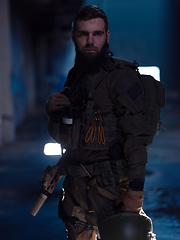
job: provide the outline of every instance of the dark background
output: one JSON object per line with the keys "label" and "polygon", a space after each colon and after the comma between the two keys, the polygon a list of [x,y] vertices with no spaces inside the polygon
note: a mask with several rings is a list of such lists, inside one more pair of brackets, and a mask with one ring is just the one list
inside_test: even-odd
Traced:
{"label": "dark background", "polygon": [[[180,146],[180,129],[179,120],[180,88],[179,77],[180,33],[179,29],[180,15],[180,2],[176,0],[116,0],[112,1],[104,0],[89,1],[73,0],[0,0],[0,7],[0,180],[1,184],[0,193],[0,240],[30,240],[67,239],[64,224],[58,219],[57,212],[58,201],[62,180],[51,197],[49,197],[38,214],[35,218],[29,215],[29,211],[41,192],[41,184],[37,181],[47,166],[56,164],[60,156],[45,156],[43,152],[44,143],[54,142],[49,136],[46,128],[47,120],[44,107],[46,101],[52,93],[57,92],[62,88],[69,69],[73,66],[75,53],[73,44],[70,39],[71,24],[76,12],[81,6],[89,4],[96,4],[103,8],[109,19],[109,27],[111,32],[110,43],[110,48],[116,57],[121,57],[131,61],[136,60],[140,66],[159,66],[161,75],[161,81],[166,83],[166,108],[162,110],[161,115],[164,124],[168,131],[162,129],[159,136],[155,136],[154,141],[148,152],[148,162],[146,174],[144,210],[152,218],[154,225],[154,231],[157,235],[157,240],[178,240],[180,235],[180,166],[179,162]],[[6,83],[8,90],[3,90]]]}
{"label": "dark background", "polygon": [[[161,74],[161,81],[167,84],[168,88],[167,95],[167,103],[171,102],[179,104],[180,100],[179,95],[180,88],[179,77],[179,68],[180,62],[179,57],[180,49],[179,44],[180,40],[179,25],[179,15],[180,4],[178,0],[141,0],[135,1],[131,0],[125,1],[106,1],[100,0],[94,1],[70,0],[66,1],[58,0],[34,0],[30,1],[16,0],[11,0],[9,5],[10,11],[11,49],[11,74],[14,114],[15,127],[19,125],[26,115],[28,113],[39,104],[42,106],[49,97],[51,93],[59,91],[62,87],[69,69],[73,66],[74,60],[74,46],[70,39],[71,24],[77,9],[84,4],[96,4],[103,8],[109,19],[109,27],[111,32],[110,47],[116,57],[122,57],[131,61],[136,60],[140,66],[159,66]],[[33,86],[30,93],[27,81],[33,81]]]}

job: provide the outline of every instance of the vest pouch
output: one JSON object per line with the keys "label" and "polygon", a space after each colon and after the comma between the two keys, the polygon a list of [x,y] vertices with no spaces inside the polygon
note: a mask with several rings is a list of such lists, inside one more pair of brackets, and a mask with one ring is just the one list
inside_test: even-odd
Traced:
{"label": "vest pouch", "polygon": [[51,135],[54,140],[58,143],[62,143],[62,139],[63,141],[61,134],[60,135],[61,129],[61,125],[60,123],[53,120],[54,119],[49,119],[47,128],[49,135]]}
{"label": "vest pouch", "polygon": [[98,169],[102,178],[103,182],[105,185],[112,184],[116,182],[120,182],[124,181],[128,179],[128,169],[126,165],[126,160],[124,159],[120,159],[116,160],[112,159],[111,160],[107,160],[99,162],[95,162],[95,169]]}
{"label": "vest pouch", "polygon": [[63,147],[68,148],[70,148],[74,150],[79,148],[80,139],[81,129],[82,123],[81,125],[81,120],[80,118],[74,119],[63,117],[62,120],[61,131],[62,139],[62,143]]}

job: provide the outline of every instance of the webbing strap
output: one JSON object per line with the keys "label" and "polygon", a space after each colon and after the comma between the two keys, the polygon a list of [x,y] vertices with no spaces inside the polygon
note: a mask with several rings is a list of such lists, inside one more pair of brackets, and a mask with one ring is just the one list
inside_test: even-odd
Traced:
{"label": "webbing strap", "polygon": [[97,80],[95,80],[96,84],[96,87],[95,85],[94,89],[98,89],[97,88],[106,75],[113,69],[117,66],[108,58],[104,61],[103,66],[103,68],[101,68],[99,73],[98,73],[96,77],[97,77]]}
{"label": "webbing strap", "polygon": [[90,185],[97,189],[98,192],[105,197],[113,201],[115,201],[117,198],[115,195],[108,191],[98,186],[97,183],[96,179],[93,179],[93,180],[89,182],[89,186]]}
{"label": "webbing strap", "polygon": [[90,225],[86,222],[84,222],[75,217],[71,216],[70,216],[68,220],[68,222],[70,222],[73,226],[78,227],[80,227],[86,230],[93,230],[94,229],[92,225]]}
{"label": "webbing strap", "polygon": [[73,177],[75,177],[79,176],[84,177],[89,176],[96,175],[100,174],[99,170],[96,168],[95,170],[94,164],[84,165],[80,164],[82,165],[69,165],[64,168],[66,174],[64,175],[69,175]]}

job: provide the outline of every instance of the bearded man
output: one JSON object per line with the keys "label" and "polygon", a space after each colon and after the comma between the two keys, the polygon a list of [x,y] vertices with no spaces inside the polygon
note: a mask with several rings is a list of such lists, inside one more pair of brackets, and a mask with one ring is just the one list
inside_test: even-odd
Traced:
{"label": "bearded man", "polygon": [[59,217],[65,222],[68,233],[68,239],[72,240],[79,239],[83,240],[88,239],[95,240],[98,233],[98,226],[102,220],[120,212],[128,212],[141,214],[144,194],[145,168],[147,161],[147,155],[146,146],[151,143],[152,137],[147,130],[147,126],[144,116],[144,101],[142,88],[137,74],[133,67],[120,60],[113,58],[109,48],[109,44],[110,32],[108,28],[108,20],[103,10],[98,7],[93,5],[88,5],[79,10],[74,20],[72,32],[72,40],[75,46],[76,55],[74,67],[70,70],[64,88],[58,93],[52,94],[46,104],[46,108],[49,118],[48,131],[51,136],[67,150],[58,163],[59,168],[63,175],[66,175],[63,185],[63,189],[59,204]]}

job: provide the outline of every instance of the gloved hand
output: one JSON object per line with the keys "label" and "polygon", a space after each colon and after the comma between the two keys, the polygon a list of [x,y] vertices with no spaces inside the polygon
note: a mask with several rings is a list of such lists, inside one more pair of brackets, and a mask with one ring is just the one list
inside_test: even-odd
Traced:
{"label": "gloved hand", "polygon": [[140,213],[142,209],[143,203],[143,201],[145,193],[144,191],[135,191],[129,188],[128,189],[128,190],[122,194],[120,198],[122,203],[123,203],[122,208],[121,206],[121,211],[124,212],[129,212]]}
{"label": "gloved hand", "polygon": [[51,95],[49,100],[46,103],[46,110],[48,114],[49,114],[56,111],[60,111],[62,108],[62,106],[66,105],[70,105],[70,101],[69,100],[64,94],[60,93],[56,93]]}

